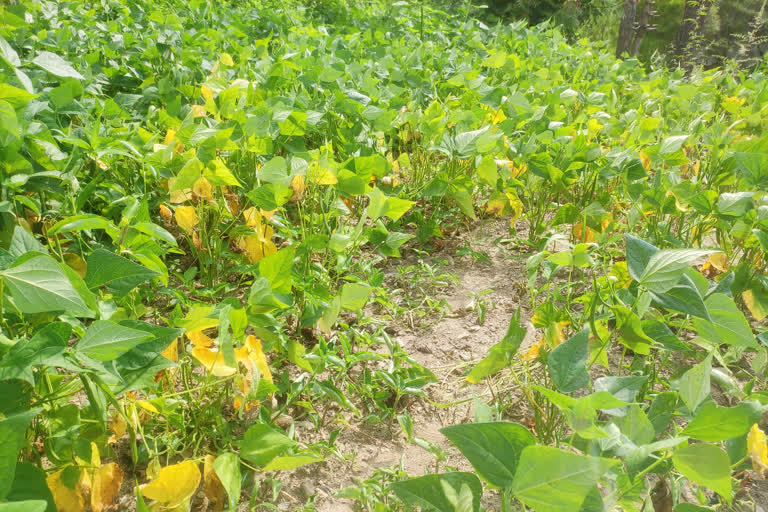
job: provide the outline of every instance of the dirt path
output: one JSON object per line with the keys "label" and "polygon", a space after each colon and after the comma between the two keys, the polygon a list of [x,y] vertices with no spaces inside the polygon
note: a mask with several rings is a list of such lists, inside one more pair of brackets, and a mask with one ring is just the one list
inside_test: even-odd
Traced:
{"label": "dirt path", "polygon": [[[470,471],[468,463],[438,431],[442,426],[471,421],[474,414],[473,396],[488,402],[492,398],[487,384],[467,385],[463,376],[472,364],[486,355],[489,348],[501,340],[513,313],[522,304],[524,320],[530,317],[525,280],[525,254],[516,254],[495,242],[507,236],[508,224],[503,221],[488,221],[479,225],[460,239],[448,241],[443,249],[429,255],[428,259],[449,261],[439,270],[455,275],[458,282],[446,290],[442,297],[447,303],[446,315],[435,324],[424,329],[415,329],[401,325],[394,326],[392,338],[418,363],[434,372],[439,381],[425,389],[431,402],[440,404],[459,403],[448,407],[438,407],[423,399],[412,399],[406,407],[414,422],[414,435],[435,444],[448,453],[447,459],[442,465]],[[283,479],[284,489],[279,505],[282,510],[296,510],[311,494],[316,494],[315,505],[320,512],[341,512],[355,510],[353,501],[332,496],[343,488],[357,485],[356,480],[370,478],[376,469],[401,467],[412,477],[435,471],[435,458],[426,450],[407,441],[396,421],[393,425],[353,423],[342,431],[336,444],[344,455],[356,455],[348,463],[332,457],[324,462],[302,468]],[[306,441],[322,439],[327,433],[315,431],[310,422],[296,422],[297,438]],[[467,244],[489,258],[491,262],[478,261],[470,256],[455,256],[456,249]],[[479,299],[486,303],[485,322],[479,326],[476,308]],[[487,492],[487,498],[484,504],[489,511],[498,510],[498,498]],[[475,311],[467,308],[475,294],[488,293],[475,300]],[[406,257],[395,265],[406,266],[412,263],[413,258]]]}

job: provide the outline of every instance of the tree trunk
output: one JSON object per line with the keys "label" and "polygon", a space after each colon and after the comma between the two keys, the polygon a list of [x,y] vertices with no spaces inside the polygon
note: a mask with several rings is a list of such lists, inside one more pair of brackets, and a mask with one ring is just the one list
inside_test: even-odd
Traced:
{"label": "tree trunk", "polygon": [[691,64],[701,59],[701,41],[702,31],[714,0],[686,0],[683,16],[675,40],[675,50],[681,61],[686,60]]}
{"label": "tree trunk", "polygon": [[623,58],[623,53],[631,54],[633,48],[633,44],[635,32],[635,23],[637,15],[637,10],[638,0],[624,0],[624,14],[620,24],[617,42],[616,55],[617,58]]}

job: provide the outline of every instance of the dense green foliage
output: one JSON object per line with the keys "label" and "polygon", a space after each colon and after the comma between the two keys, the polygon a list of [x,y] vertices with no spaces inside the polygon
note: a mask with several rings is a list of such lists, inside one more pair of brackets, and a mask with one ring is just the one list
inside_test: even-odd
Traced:
{"label": "dense green foliage", "polygon": [[[559,29],[521,23],[493,26],[412,3],[133,1],[25,2],[0,9],[0,511],[105,509],[125,483],[139,510],[188,509],[199,484],[213,509],[274,506],[281,472],[342,455],[334,444],[338,431],[308,446],[277,421],[283,415],[309,419],[318,429],[347,421],[400,423],[409,440],[440,455],[433,445],[415,437],[404,396],[423,397],[436,376],[405,353],[384,328],[405,314],[429,314],[430,301],[391,289],[382,269],[386,262],[490,216],[510,219],[510,249],[527,251],[529,307],[540,342],[517,355],[527,330],[518,310],[505,337],[465,375],[470,384],[505,371],[534,414],[531,426],[509,422],[515,411],[478,404],[478,422],[442,429],[476,471],[442,473],[407,479],[398,474],[344,492],[366,510],[480,510],[482,492],[500,494],[503,510],[650,510],[653,491],[665,486],[679,511],[706,509],[746,498],[733,493],[751,463],[759,474],[768,457],[759,423],[766,410],[768,357],[763,322],[768,314],[768,79],[761,72],[646,70],[636,61],[618,61],[585,39],[571,45]],[[421,280],[442,278],[421,268]],[[701,507],[679,505],[692,495]]]}

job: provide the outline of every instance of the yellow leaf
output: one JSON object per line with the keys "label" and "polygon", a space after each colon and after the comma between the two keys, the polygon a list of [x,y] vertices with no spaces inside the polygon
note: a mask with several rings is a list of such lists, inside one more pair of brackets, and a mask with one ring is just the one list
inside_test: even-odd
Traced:
{"label": "yellow leaf", "polygon": [[290,181],[290,186],[293,191],[293,194],[290,200],[293,201],[299,201],[303,199],[306,189],[306,185],[303,176],[297,175]]}
{"label": "yellow leaf", "polygon": [[243,216],[247,225],[251,227],[255,227],[261,224],[261,222],[259,210],[254,207],[249,207],[243,211]]}
{"label": "yellow leaf", "polygon": [[155,479],[142,487],[141,492],[144,497],[158,502],[167,508],[177,507],[190,498],[195,492],[200,484],[201,476],[198,466],[192,461],[185,461],[181,463],[165,467],[160,470]]}
{"label": "yellow leaf", "polygon": [[93,481],[90,500],[93,512],[101,512],[112,506],[119,493],[123,478],[123,472],[117,464],[113,462],[104,465],[95,471]]}
{"label": "yellow leaf", "polygon": [[161,352],[161,355],[174,362],[178,361],[178,339],[174,339],[172,343]]}
{"label": "yellow leaf", "polygon": [[272,216],[277,212],[277,209],[266,211],[262,209],[259,210],[264,219],[268,221],[271,220]]}
{"label": "yellow leaf", "polygon": [[562,330],[569,325],[570,325],[570,321],[561,321],[559,322],[555,322],[547,327],[545,330],[545,336],[548,346],[553,349],[566,340],[565,336]]}
{"label": "yellow leaf", "polygon": [[118,441],[125,433],[127,429],[127,423],[123,415],[116,411],[108,425],[109,430],[113,432],[108,441],[110,443],[114,443]]}
{"label": "yellow leaf", "polygon": [[218,512],[222,510],[226,503],[227,496],[226,491],[214,470],[213,465],[215,458],[213,455],[207,455],[204,459],[203,482],[203,489],[205,494],[213,506],[213,511]]}
{"label": "yellow leaf", "polygon": [[213,201],[212,188],[211,183],[204,177],[200,177],[194,184],[192,188],[193,193],[197,196],[205,199],[209,201]]}
{"label": "yellow leaf", "polygon": [[758,297],[753,290],[748,289],[743,292],[741,296],[745,304],[752,315],[757,321],[762,321],[768,314],[768,307],[766,307],[765,301]]}
{"label": "yellow leaf", "polygon": [[234,63],[232,58],[230,54],[226,53],[222,53],[221,57],[220,58],[220,62],[228,66],[234,66]]}
{"label": "yellow leaf", "polygon": [[207,113],[204,105],[193,105],[192,108],[193,117],[197,118],[202,117],[206,117]]}
{"label": "yellow leaf", "polygon": [[199,222],[197,214],[194,207],[190,206],[181,206],[176,209],[175,214],[175,218],[178,226],[186,232],[191,233],[193,229]]}
{"label": "yellow leaf", "polygon": [[140,406],[143,409],[147,411],[155,414],[159,414],[159,411],[151,402],[140,400],[135,403]]}
{"label": "yellow leaf", "polygon": [[523,208],[523,204],[518,197],[514,192],[506,192],[505,194],[509,200],[509,204],[512,210],[513,214],[511,217],[510,223],[513,227],[515,221],[519,218],[522,213]]}
{"label": "yellow leaf", "polygon": [[67,487],[61,479],[64,469],[50,475],[46,479],[46,483],[52,494],[58,512],[82,512],[85,508],[85,499],[83,495],[82,483],[79,479],[73,488]]}
{"label": "yellow leaf", "polygon": [[223,377],[235,374],[237,370],[226,365],[224,361],[223,356],[220,352],[216,352],[204,347],[194,347],[190,353],[209,371],[215,376],[219,377]]}
{"label": "yellow leaf", "polygon": [[717,252],[719,253],[714,253],[709,256],[705,265],[706,266],[714,268],[721,273],[727,272],[729,269],[728,255],[724,252]]}
{"label": "yellow leaf", "polygon": [[762,478],[766,469],[768,469],[768,445],[766,442],[766,436],[760,428],[758,424],[754,424],[750,430],[747,439],[747,452],[751,458],[752,462],[753,468],[759,475]]}
{"label": "yellow leaf", "polygon": [[164,141],[165,146],[166,145],[170,145],[171,143],[174,139],[177,132],[177,130],[173,129],[169,129],[166,134]]}
{"label": "yellow leaf", "polygon": [[205,85],[201,85],[201,95],[206,99],[204,100],[208,101],[212,100],[214,96],[214,92],[210,88]]}
{"label": "yellow leaf", "polygon": [[194,346],[198,347],[211,348],[214,346],[214,340],[203,333],[202,330],[197,330],[193,331],[189,331],[185,333],[188,339],[192,342]]}
{"label": "yellow leaf", "polygon": [[322,185],[332,185],[338,183],[337,177],[334,174],[330,169],[319,166],[318,162],[314,162],[307,171],[307,180],[311,183]]}
{"label": "yellow leaf", "polygon": [[86,263],[81,256],[77,254],[68,252],[64,254],[64,262],[78,274],[81,278],[85,278],[86,272]]}
{"label": "yellow leaf", "polygon": [[651,165],[651,161],[649,157],[643,152],[640,153],[640,158],[643,166],[646,171],[650,171]]}
{"label": "yellow leaf", "polygon": [[[246,254],[250,263],[257,263],[264,257],[274,253],[277,249],[274,243],[258,235],[249,235],[241,238],[238,241],[238,245]],[[271,231],[268,236],[271,237]]]}

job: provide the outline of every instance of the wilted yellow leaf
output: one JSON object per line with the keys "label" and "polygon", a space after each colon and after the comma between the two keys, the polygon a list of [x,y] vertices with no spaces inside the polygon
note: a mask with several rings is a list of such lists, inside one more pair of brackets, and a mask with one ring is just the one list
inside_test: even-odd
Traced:
{"label": "wilted yellow leaf", "polygon": [[226,194],[225,196],[227,205],[231,214],[235,217],[239,214],[241,206],[241,202],[239,196],[233,193],[234,194]]}
{"label": "wilted yellow leaf", "polygon": [[81,278],[85,278],[86,272],[86,263],[80,255],[73,253],[68,252],[64,254],[64,262],[78,274]]}
{"label": "wilted yellow leaf", "polygon": [[176,209],[175,214],[175,218],[178,226],[188,233],[191,233],[193,229],[199,222],[197,214],[194,207],[190,206],[181,206]]}
{"label": "wilted yellow leaf", "polygon": [[159,208],[160,214],[163,220],[166,225],[170,225],[171,222],[173,218],[173,214],[171,210],[165,205],[161,204]]}
{"label": "wilted yellow leaf", "polygon": [[762,478],[766,469],[768,469],[768,445],[766,442],[766,436],[760,428],[758,424],[754,424],[750,430],[747,439],[747,452],[751,458],[754,471],[756,471],[760,476]]}
{"label": "wilted yellow leaf", "polygon": [[544,342],[544,337],[542,337],[530,347],[528,351],[521,357],[527,361],[531,361],[537,359],[539,356],[540,349]]}
{"label": "wilted yellow leaf", "polygon": [[209,371],[214,375],[220,377],[230,376],[234,374],[238,371],[234,368],[227,366],[224,361],[223,356],[220,352],[215,352],[208,348],[202,347],[194,347],[190,353]]}
{"label": "wilted yellow leaf", "polygon": [[226,491],[214,470],[213,465],[215,458],[213,455],[207,455],[204,459],[203,482],[203,489],[205,494],[212,504],[215,512],[221,511],[226,504],[227,498]]}
{"label": "wilted yellow leaf", "polygon": [[293,194],[290,200],[293,201],[299,201],[303,199],[307,187],[306,186],[304,179],[302,175],[297,175],[290,181],[290,186],[293,191]]}
{"label": "wilted yellow leaf", "polygon": [[50,475],[46,479],[47,485],[53,496],[56,507],[59,512],[82,512],[85,508],[85,500],[83,493],[82,484],[80,480],[75,484],[74,488],[70,488],[65,485],[61,478],[65,470],[61,470]]}
{"label": "wilted yellow leaf", "polygon": [[486,213],[490,215],[498,216],[502,216],[505,209],[507,205],[507,201],[503,199],[499,198],[489,199],[486,208]]}
{"label": "wilted yellow leaf", "polygon": [[201,476],[198,466],[192,461],[185,461],[181,463],[165,467],[160,470],[155,479],[142,487],[141,491],[144,497],[158,502],[167,508],[177,507],[190,498],[195,492],[200,484]]}
{"label": "wilted yellow leaf", "polygon": [[213,201],[212,186],[210,182],[204,177],[200,177],[194,184],[192,188],[193,193],[197,196],[205,199],[209,201]]}
{"label": "wilted yellow leaf", "polygon": [[113,462],[104,465],[94,472],[90,501],[93,512],[101,512],[112,506],[115,499],[119,493],[123,478],[123,472],[117,464]]}
{"label": "wilted yellow leaf", "polygon": [[193,331],[187,331],[185,334],[190,341],[197,347],[212,348],[214,345],[214,340],[203,333],[202,330],[197,330]]}
{"label": "wilted yellow leaf", "polygon": [[[246,368],[248,368],[248,361],[257,368],[262,378],[273,383],[273,378],[260,342],[254,335],[248,335],[243,346],[235,350],[236,358],[238,362],[246,363]],[[249,368],[249,373],[252,373],[252,368]]]}
{"label": "wilted yellow leaf", "polygon": [[574,224],[571,232],[574,238],[580,242],[590,244],[597,242],[597,231],[596,231],[588,226],[585,227],[583,222],[579,222],[578,224]]}

